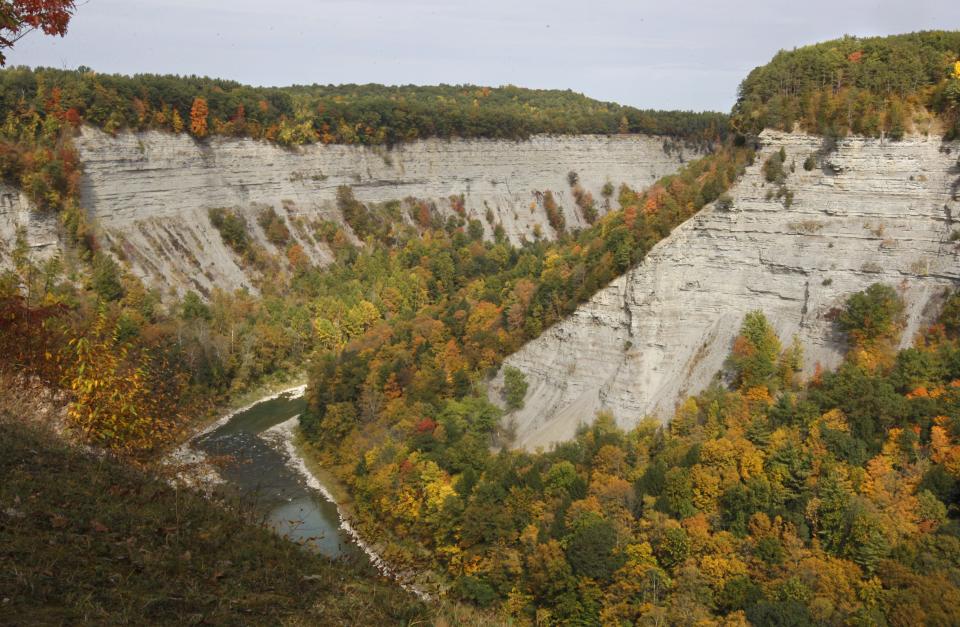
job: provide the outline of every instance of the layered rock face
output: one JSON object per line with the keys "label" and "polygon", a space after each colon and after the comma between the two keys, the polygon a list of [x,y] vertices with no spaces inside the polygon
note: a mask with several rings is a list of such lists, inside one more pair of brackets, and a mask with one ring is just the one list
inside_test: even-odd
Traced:
{"label": "layered rock face", "polygon": [[[669,420],[678,401],[705,388],[723,366],[746,312],[763,310],[785,344],[795,336],[802,342],[807,375],[819,364],[828,369],[838,364],[847,346],[828,315],[851,294],[879,281],[896,287],[908,305],[903,343],[910,344],[920,326],[935,316],[946,289],[955,287],[960,276],[960,242],[953,241],[957,230],[960,143],[944,143],[934,138],[910,138],[897,142],[850,138],[828,152],[819,137],[767,132],[761,139],[763,147],[755,163],[731,191],[732,208],[710,207],[676,229],[674,233],[654,248],[642,263],[598,293],[568,319],[550,329],[506,361],[524,372],[530,384],[524,408],[508,417],[516,424],[516,445],[532,449],[572,438],[579,423],[592,421],[598,410],[611,410],[620,426],[631,427],[648,414]],[[787,189],[793,192],[792,204],[772,194],[778,187],[764,180],[762,162],[783,146],[787,154]],[[814,153],[820,153],[817,167],[807,172],[801,164]],[[502,385],[502,372],[493,383],[490,396],[497,399]]]}
{"label": "layered rock face", "polygon": [[18,245],[18,239],[22,237],[22,241],[26,248],[25,252],[33,258],[42,261],[53,254],[59,247],[57,215],[34,211],[26,196],[16,189],[0,182],[0,267],[5,267],[11,264],[14,251]]}
{"label": "layered rock face", "polygon": [[269,251],[283,254],[270,245],[255,218],[265,207],[273,207],[287,224],[293,238],[314,262],[325,263],[332,257],[325,244],[314,238],[308,225],[319,219],[343,222],[335,203],[338,186],[349,185],[359,201],[374,203],[413,198],[433,202],[441,213],[453,214],[451,196],[462,196],[466,217],[481,220],[488,237],[499,222],[513,243],[534,239],[536,228],[545,238],[555,235],[548,224],[541,193],[551,189],[566,218],[567,229],[586,225],[572,197],[567,173],[575,171],[583,188],[593,194],[599,214],[605,211],[601,190],[607,182],[642,188],[681,166],[683,155],[664,149],[663,139],[641,136],[538,136],[526,141],[477,140],[423,140],[390,149],[318,144],[290,150],[254,140],[214,138],[200,144],[188,136],[152,132],[112,136],[86,127],[76,142],[84,165],[83,200],[111,248],[129,261],[133,271],[154,285],[207,292],[214,288],[254,287],[240,260],[223,243],[207,217],[209,208],[235,208],[245,217],[251,237]]}

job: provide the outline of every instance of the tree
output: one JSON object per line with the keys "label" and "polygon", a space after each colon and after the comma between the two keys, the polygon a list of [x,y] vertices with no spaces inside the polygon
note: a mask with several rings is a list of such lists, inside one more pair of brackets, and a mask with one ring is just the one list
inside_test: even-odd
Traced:
{"label": "tree", "polygon": [[171,118],[171,123],[173,131],[178,134],[182,132],[184,128],[184,123],[182,117],[177,109],[173,109],[173,112]]}
{"label": "tree", "polygon": [[763,313],[759,311],[753,311],[746,315],[739,334],[734,343],[733,351],[730,357],[730,363],[733,367],[737,383],[744,389],[770,384],[777,372],[781,346],[779,339]]}
{"label": "tree", "polygon": [[196,97],[193,103],[190,114],[190,131],[196,138],[204,138],[208,133],[208,125],[207,120],[209,111],[206,99],[202,97]]}
{"label": "tree", "polygon": [[120,280],[120,270],[117,264],[109,255],[102,253],[97,253],[94,258],[93,263],[93,271],[91,285],[93,289],[102,300],[109,301],[119,300],[123,295],[123,290]]}
{"label": "tree", "polygon": [[852,295],[847,301],[844,310],[837,319],[841,329],[848,333],[857,343],[867,342],[891,335],[896,329],[904,309],[903,301],[893,288],[887,285],[877,283],[870,286],[865,290]]}
{"label": "tree", "polygon": [[588,516],[588,520],[579,523],[568,540],[566,554],[575,574],[602,580],[608,579],[624,562],[623,556],[613,553],[617,543],[616,530],[609,521],[593,516]]}
{"label": "tree", "polygon": [[524,405],[524,400],[528,387],[528,383],[523,372],[512,366],[507,366],[504,370],[504,396],[509,409],[521,409]]}
{"label": "tree", "polygon": [[0,66],[5,65],[6,59],[3,50],[10,48],[25,35],[38,28],[48,35],[64,36],[75,8],[75,0],[1,0],[0,5]]}
{"label": "tree", "polygon": [[212,320],[212,315],[210,309],[202,300],[196,292],[190,290],[185,294],[181,308],[181,317],[185,320]]}

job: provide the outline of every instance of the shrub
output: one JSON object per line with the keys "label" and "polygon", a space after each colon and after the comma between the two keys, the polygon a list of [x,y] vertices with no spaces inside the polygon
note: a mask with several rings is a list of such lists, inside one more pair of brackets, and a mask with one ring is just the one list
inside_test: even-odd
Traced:
{"label": "shrub", "polygon": [[770,156],[764,163],[762,168],[764,175],[766,181],[772,183],[783,184],[786,179],[786,173],[783,167],[785,156],[783,148]]}
{"label": "shrub", "polygon": [[544,207],[546,211],[549,224],[558,234],[562,233],[565,229],[565,218],[562,211],[556,202],[552,192],[548,190],[544,195]]}
{"label": "shrub", "polygon": [[240,255],[246,255],[250,250],[249,240],[246,223],[241,216],[231,210],[222,208],[211,208],[207,213],[213,225],[220,233],[222,240],[235,252]]}
{"label": "shrub", "polygon": [[901,298],[891,286],[877,283],[872,285],[865,290],[852,295],[847,301],[844,309],[838,318],[838,322],[841,328],[857,341],[868,341],[891,335],[895,331],[904,309],[904,305]]}
{"label": "shrub", "polygon": [[262,210],[258,217],[258,223],[264,231],[267,238],[271,243],[278,247],[284,247],[289,243],[291,236],[290,232],[284,221],[276,212],[272,207]]}
{"label": "shrub", "polygon": [[102,300],[109,301],[115,301],[120,299],[123,295],[123,290],[120,280],[120,268],[110,256],[103,253],[97,253],[94,257],[91,284],[93,289]]}
{"label": "shrub", "polygon": [[521,409],[524,405],[524,398],[528,389],[528,383],[523,372],[516,368],[511,366],[507,366],[504,371],[504,397],[509,409]]}

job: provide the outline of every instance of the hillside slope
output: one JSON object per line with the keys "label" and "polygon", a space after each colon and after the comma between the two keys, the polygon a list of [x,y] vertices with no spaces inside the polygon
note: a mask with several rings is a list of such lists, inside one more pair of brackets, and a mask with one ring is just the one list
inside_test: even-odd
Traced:
{"label": "hillside slope", "polygon": [[[904,343],[910,343],[920,324],[931,317],[944,290],[960,279],[959,249],[955,240],[960,143],[914,136],[897,143],[856,137],[839,141],[835,151],[829,151],[820,137],[767,131],[761,137],[763,148],[756,162],[731,190],[732,206],[716,203],[680,227],[649,254],[643,263],[611,283],[569,317],[505,361],[523,371],[530,384],[524,408],[511,415],[517,426],[517,445],[531,449],[571,438],[581,420],[591,420],[597,410],[611,410],[620,426],[632,426],[649,413],[668,420],[678,400],[704,389],[723,365],[744,314],[757,309],[764,311],[782,338],[798,337],[803,347],[806,372],[838,364],[844,351],[830,314],[850,294],[878,281],[897,285],[908,306]],[[783,148],[786,154],[784,189],[793,199],[777,198],[778,184],[765,181],[764,162]],[[502,371],[492,386],[491,398],[499,397],[503,379]],[[809,172],[802,166],[811,154],[817,162]]]}
{"label": "hillside slope", "polygon": [[424,619],[428,611],[413,597],[356,565],[335,562],[313,555],[255,523],[257,513],[234,507],[227,510],[188,490],[180,490],[120,463],[97,457],[70,446],[2,411],[0,420],[0,526],[0,624],[127,624],[148,621],[152,624],[355,624],[381,621],[390,625]]}

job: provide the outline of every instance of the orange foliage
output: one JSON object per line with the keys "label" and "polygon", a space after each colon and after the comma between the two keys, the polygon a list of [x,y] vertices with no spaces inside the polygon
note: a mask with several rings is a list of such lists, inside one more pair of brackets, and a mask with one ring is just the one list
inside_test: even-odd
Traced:
{"label": "orange foliage", "polygon": [[193,103],[190,114],[190,132],[195,136],[199,138],[205,137],[208,133],[208,105],[206,100],[201,97],[196,97]]}

